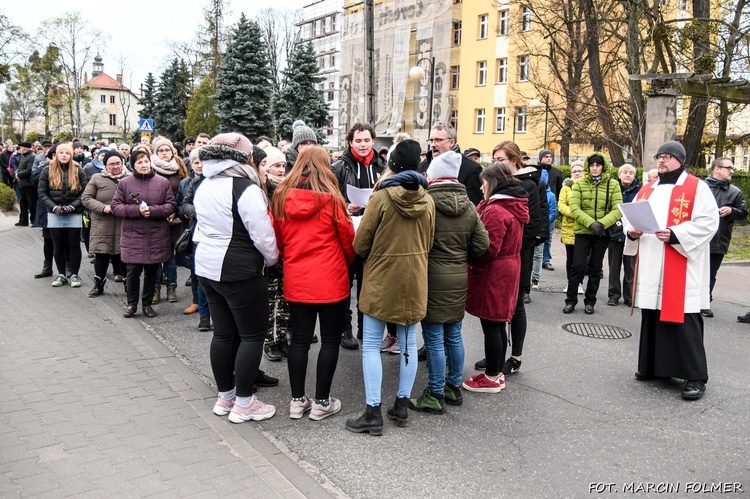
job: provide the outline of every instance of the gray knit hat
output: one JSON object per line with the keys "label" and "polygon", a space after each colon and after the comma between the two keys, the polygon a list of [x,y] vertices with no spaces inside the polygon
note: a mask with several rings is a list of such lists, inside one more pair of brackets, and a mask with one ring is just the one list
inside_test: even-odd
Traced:
{"label": "gray knit hat", "polygon": [[294,123],[298,125],[294,129],[292,143],[292,147],[296,149],[298,145],[302,142],[307,141],[311,141],[316,144],[318,143],[316,135],[312,129],[304,124],[301,120],[297,120],[303,124]]}
{"label": "gray knit hat", "polygon": [[426,172],[427,178],[431,181],[439,179],[457,179],[459,171],[461,166],[462,158],[460,154],[453,151],[447,151],[434,158],[433,158]]}
{"label": "gray knit hat", "polygon": [[538,158],[538,162],[540,162],[540,164],[542,160],[545,156],[550,155],[553,157],[553,162],[554,160],[554,152],[548,149],[544,149],[539,152]]}
{"label": "gray knit hat", "polygon": [[686,151],[683,145],[676,141],[667,141],[661,145],[657,151],[655,156],[658,156],[662,154],[669,154],[678,159],[681,164],[684,165],[686,158]]}

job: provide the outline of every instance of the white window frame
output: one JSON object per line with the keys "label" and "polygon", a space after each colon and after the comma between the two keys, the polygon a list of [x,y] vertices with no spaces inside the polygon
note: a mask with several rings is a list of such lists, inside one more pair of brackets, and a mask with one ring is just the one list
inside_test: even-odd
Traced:
{"label": "white window frame", "polygon": [[462,28],[462,21],[453,21],[453,46],[461,46]]}
{"label": "white window frame", "polygon": [[522,7],[521,22],[521,32],[527,32],[531,30],[532,22],[532,16],[533,12],[531,6],[526,5]]}
{"label": "white window frame", "polygon": [[509,14],[509,10],[506,9],[499,12],[498,35],[501,36],[507,36],[509,33],[509,20],[510,22]]}
{"label": "white window frame", "polygon": [[516,107],[516,133],[527,133],[527,124],[528,110],[526,106],[521,107]]}
{"label": "white window frame", "polygon": [[450,75],[450,90],[458,90],[460,83],[460,65],[451,66]]}
{"label": "white window frame", "polygon": [[486,86],[487,82],[487,61],[479,61],[477,64],[477,86]]}
{"label": "white window frame", "polygon": [[483,14],[479,16],[479,20],[478,39],[482,40],[483,39],[487,39],[489,35],[489,14]]}
{"label": "white window frame", "polygon": [[524,82],[529,81],[530,75],[530,55],[524,55],[519,57],[519,67],[518,74],[519,82]]}
{"label": "white window frame", "polygon": [[506,111],[506,107],[495,108],[495,133],[504,133],[505,131]]}
{"label": "white window frame", "polygon": [[475,133],[484,133],[486,126],[486,113],[484,108],[479,109],[475,109]]}
{"label": "white window frame", "polygon": [[498,58],[497,61],[497,79],[496,83],[503,84],[507,83],[508,70],[507,63],[507,58]]}

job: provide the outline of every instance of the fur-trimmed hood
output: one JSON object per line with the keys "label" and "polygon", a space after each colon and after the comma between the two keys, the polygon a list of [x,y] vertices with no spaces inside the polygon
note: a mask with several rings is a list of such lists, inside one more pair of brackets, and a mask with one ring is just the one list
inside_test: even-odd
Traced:
{"label": "fur-trimmed hood", "polygon": [[238,163],[244,164],[248,164],[248,156],[244,153],[231,147],[223,145],[214,144],[199,147],[198,156],[202,163],[209,160],[214,160],[218,161],[225,160],[231,160]]}

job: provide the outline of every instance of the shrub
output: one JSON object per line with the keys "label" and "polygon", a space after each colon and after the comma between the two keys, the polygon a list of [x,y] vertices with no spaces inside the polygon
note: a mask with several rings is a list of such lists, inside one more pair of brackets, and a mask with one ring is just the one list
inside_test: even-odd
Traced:
{"label": "shrub", "polygon": [[13,210],[15,206],[17,199],[15,191],[5,184],[0,182],[0,209],[7,211]]}

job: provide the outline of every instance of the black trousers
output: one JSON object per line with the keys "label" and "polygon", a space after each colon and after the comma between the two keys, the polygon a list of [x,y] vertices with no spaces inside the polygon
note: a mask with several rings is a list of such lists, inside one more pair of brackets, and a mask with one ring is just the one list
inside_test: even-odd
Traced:
{"label": "black trousers", "polygon": [[688,380],[697,380],[704,381],[708,380],[707,360],[704,345],[704,323],[700,313],[684,313],[684,323],[661,322],[660,317],[661,310],[654,310],[642,309],[639,348],[638,371],[644,375],[653,376],[673,377]]}
{"label": "black trousers", "polygon": [[59,274],[66,275],[66,260],[69,265],[70,270],[72,274],[78,274],[80,267],[82,256],[80,242],[81,232],[81,228],[50,228],[49,230],[54,246],[54,258]]}
{"label": "black trousers", "polygon": [[339,302],[323,304],[313,304],[289,302],[290,316],[290,322],[292,338],[288,356],[288,365],[291,389],[293,398],[299,398],[305,396],[305,384],[309,353],[316,322],[319,316],[321,345],[317,361],[315,399],[327,399],[330,395],[330,391],[338,360],[341,340],[345,322],[345,309],[349,300],[345,300]]}
{"label": "black trousers", "polygon": [[531,276],[533,265],[534,245],[529,247],[522,247],[521,254],[521,274],[520,278],[521,288],[525,294],[529,294],[531,287]]}
{"label": "black trousers", "polygon": [[724,254],[710,253],[710,296],[711,302],[713,298],[712,294],[716,280],[716,277],[721,264],[725,255]]}
{"label": "black trousers", "polygon": [[507,340],[506,324],[502,322],[497,322],[481,319],[481,324],[484,335],[484,342],[486,362],[486,375],[495,377],[502,372],[502,365],[504,361],[507,350],[508,338]]}
{"label": "black trousers", "polygon": [[110,262],[112,263],[113,271],[113,275],[122,275],[120,256],[119,254],[114,255],[102,253],[96,253],[94,265],[95,275],[102,280],[106,277],[107,270]]}
{"label": "black trousers", "polygon": [[43,242],[44,265],[51,268],[54,257],[54,245],[48,228],[42,228]]}
{"label": "black trousers", "polygon": [[588,305],[596,305],[596,297],[600,283],[603,260],[608,247],[609,238],[585,234],[576,234],[575,239],[573,265],[572,273],[568,283],[565,304],[576,305],[578,301],[577,294],[578,283],[582,281],[587,269],[587,258],[589,275],[585,292],[584,303]]}
{"label": "black trousers", "polygon": [[[631,256],[623,255],[624,247],[624,242],[610,240],[607,251],[609,268],[608,289],[608,298],[618,300],[622,297],[625,303],[632,303],[632,290],[635,262],[635,256]],[[622,271],[622,280],[621,277],[621,269]]]}
{"label": "black trousers", "polygon": [[199,281],[207,299],[214,325],[214,330],[210,348],[210,359],[212,369],[219,392],[229,391],[236,386],[236,396],[241,397],[251,397],[263,351],[263,344],[268,324],[268,293],[266,278],[261,275],[246,280],[229,282],[219,282],[199,276]]}
{"label": "black trousers", "polygon": [[30,222],[33,226],[36,216],[36,212],[38,196],[37,189],[32,186],[20,188],[20,211],[19,222],[25,225],[29,224],[29,215],[30,217]]}
{"label": "black trousers", "polygon": [[143,307],[151,306],[155,289],[156,275],[159,264],[139,264],[127,263],[126,289],[128,306],[137,308],[140,291],[140,277],[142,272],[144,276],[143,292],[140,296]]}

